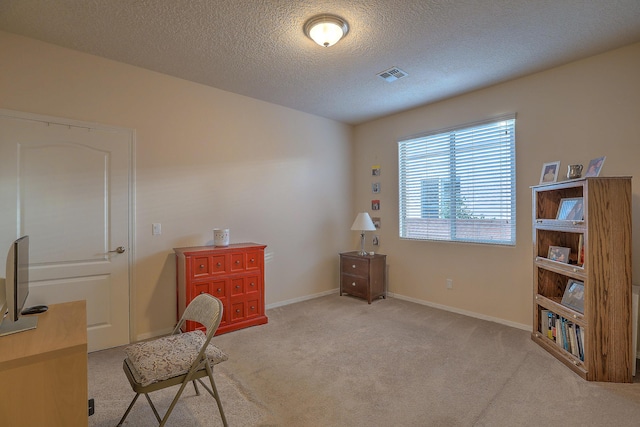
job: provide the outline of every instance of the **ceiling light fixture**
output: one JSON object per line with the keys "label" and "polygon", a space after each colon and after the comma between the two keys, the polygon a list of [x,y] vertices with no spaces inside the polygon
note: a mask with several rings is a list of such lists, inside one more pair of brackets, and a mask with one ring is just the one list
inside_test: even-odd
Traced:
{"label": "ceiling light fixture", "polygon": [[305,34],[319,45],[325,47],[332,46],[348,33],[349,28],[347,22],[343,19],[337,16],[324,14],[313,17],[306,22],[304,26],[304,30]]}

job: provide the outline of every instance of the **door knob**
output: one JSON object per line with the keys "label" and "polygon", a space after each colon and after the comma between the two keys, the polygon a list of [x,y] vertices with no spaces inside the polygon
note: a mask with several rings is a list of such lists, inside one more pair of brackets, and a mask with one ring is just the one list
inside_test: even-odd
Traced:
{"label": "door knob", "polygon": [[110,253],[118,253],[120,254],[125,252],[125,250],[124,246],[120,246],[115,249],[116,250],[108,251]]}

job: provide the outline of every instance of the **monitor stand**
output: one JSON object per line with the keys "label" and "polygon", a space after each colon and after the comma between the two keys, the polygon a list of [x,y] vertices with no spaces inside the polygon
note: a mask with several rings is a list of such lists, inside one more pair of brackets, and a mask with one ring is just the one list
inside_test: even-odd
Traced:
{"label": "monitor stand", "polygon": [[35,329],[37,326],[38,320],[38,316],[22,316],[16,322],[12,322],[5,318],[3,322],[0,325],[0,336],[3,336],[28,330]]}

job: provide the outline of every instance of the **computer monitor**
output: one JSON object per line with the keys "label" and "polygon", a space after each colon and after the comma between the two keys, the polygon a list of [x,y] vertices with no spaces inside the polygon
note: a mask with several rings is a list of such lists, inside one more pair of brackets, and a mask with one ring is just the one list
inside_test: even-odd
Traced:
{"label": "computer monitor", "polygon": [[[36,316],[21,316],[21,312],[23,308],[29,293],[29,236],[23,236],[13,242],[8,252],[6,270],[6,277],[4,285],[4,297],[6,308],[2,310],[2,314],[6,313],[0,325],[0,336],[24,331],[36,328],[38,319]],[[0,302],[3,298],[0,295]]]}

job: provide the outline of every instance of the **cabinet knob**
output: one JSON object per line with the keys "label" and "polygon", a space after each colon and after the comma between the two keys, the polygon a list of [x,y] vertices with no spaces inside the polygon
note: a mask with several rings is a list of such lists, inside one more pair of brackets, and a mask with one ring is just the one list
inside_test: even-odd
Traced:
{"label": "cabinet knob", "polygon": [[251,310],[255,310],[255,306],[251,306]]}
{"label": "cabinet knob", "polygon": [[240,264],[240,262],[241,261],[237,260],[236,259],[235,264]]}
{"label": "cabinet knob", "polygon": [[216,264],[219,268],[221,265],[221,263],[219,262]]}
{"label": "cabinet knob", "polygon": [[577,315],[575,314],[572,316],[576,319],[577,319]]}
{"label": "cabinet knob", "polygon": [[252,263],[256,262],[255,261],[255,259],[253,258],[249,261]]}
{"label": "cabinet knob", "polygon": [[356,286],[356,283],[354,282],[353,281],[352,286]]}
{"label": "cabinet knob", "polygon": [[251,282],[250,285],[252,287],[256,286],[255,285],[255,283]]}
{"label": "cabinet knob", "polygon": [[204,269],[204,264],[202,264],[198,267],[202,269],[203,267]]}
{"label": "cabinet knob", "polygon": [[577,268],[573,268],[573,272],[577,272],[578,271]]}
{"label": "cabinet knob", "polygon": [[218,288],[217,291],[219,294],[221,292],[221,288]]}
{"label": "cabinet knob", "polygon": [[240,285],[236,285],[235,288],[238,289],[240,288]]}
{"label": "cabinet knob", "polygon": [[202,291],[201,290],[200,294],[204,294],[206,292]]}
{"label": "cabinet knob", "polygon": [[356,265],[352,265],[352,268],[356,268]]}
{"label": "cabinet knob", "polygon": [[236,309],[236,313],[240,313],[240,309]]}

